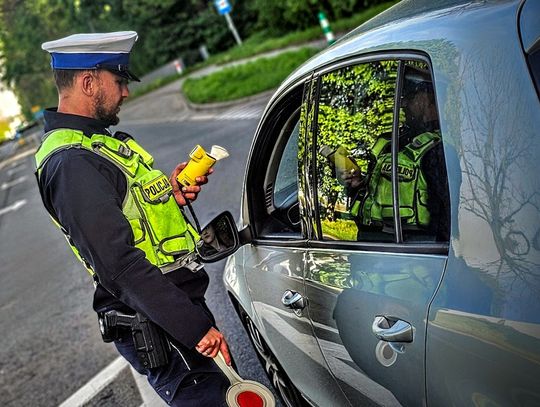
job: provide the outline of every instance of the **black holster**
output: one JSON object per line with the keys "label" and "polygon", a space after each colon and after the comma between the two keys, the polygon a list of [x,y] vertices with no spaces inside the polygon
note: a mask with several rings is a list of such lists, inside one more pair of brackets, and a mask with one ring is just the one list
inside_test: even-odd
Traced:
{"label": "black holster", "polygon": [[158,326],[144,316],[138,313],[134,315],[126,315],[113,310],[103,313],[98,313],[98,320],[102,337],[105,342],[111,342],[119,339],[123,337],[122,332],[130,330],[139,361],[146,368],[152,368],[162,366],[168,364],[168,354],[171,348],[165,332]]}

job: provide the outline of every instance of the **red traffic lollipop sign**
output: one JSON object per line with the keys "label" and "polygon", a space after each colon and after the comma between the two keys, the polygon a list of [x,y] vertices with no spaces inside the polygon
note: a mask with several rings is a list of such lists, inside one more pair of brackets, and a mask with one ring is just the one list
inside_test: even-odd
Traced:
{"label": "red traffic lollipop sign", "polygon": [[214,360],[218,366],[228,378],[231,384],[227,391],[226,396],[227,405],[230,407],[275,407],[275,400],[273,395],[267,387],[257,382],[249,380],[243,380],[232,367],[226,364],[220,351]]}

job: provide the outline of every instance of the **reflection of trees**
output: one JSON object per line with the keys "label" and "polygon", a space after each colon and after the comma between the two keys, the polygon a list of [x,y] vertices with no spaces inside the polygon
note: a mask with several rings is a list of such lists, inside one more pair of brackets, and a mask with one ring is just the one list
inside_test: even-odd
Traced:
{"label": "reflection of trees", "polygon": [[533,116],[525,104],[516,105],[508,102],[521,99],[516,95],[518,87],[510,66],[497,66],[498,73],[506,69],[507,80],[495,76],[493,62],[498,56],[476,54],[470,58],[475,61],[462,61],[463,71],[459,73],[460,82],[457,90],[465,105],[460,111],[461,117],[461,132],[467,135],[460,144],[456,146],[463,160],[462,167],[464,187],[461,200],[464,209],[472,213],[489,224],[500,258],[489,265],[496,266],[498,278],[504,270],[512,273],[518,279],[539,289],[538,262],[529,254],[536,230],[530,231],[526,230],[532,218],[537,220],[540,213],[540,196],[533,171],[537,151],[531,143],[534,138],[532,133],[523,131],[527,126],[523,123]]}
{"label": "reflection of trees", "polygon": [[[313,140],[312,131],[314,112],[314,96],[318,81],[314,80],[306,83],[301,107],[300,118],[298,157],[298,164],[299,184],[298,195],[300,214],[300,218],[302,222],[308,219],[314,220],[315,217],[306,212],[310,207],[308,204],[311,200],[309,184],[311,185],[313,175],[310,169],[312,160],[308,158],[311,150]],[[303,223],[302,228],[305,234],[311,237],[313,224],[308,221]]]}
{"label": "reflection of trees", "polygon": [[351,267],[347,255],[337,255],[335,256],[329,256],[325,259],[320,257],[316,262],[313,258],[309,264],[318,264],[309,273],[309,278],[312,280],[334,288],[343,289],[352,287],[351,274]]}
{"label": "reflection of trees", "polygon": [[[384,134],[390,134],[392,129],[393,108],[397,67],[397,61],[383,61],[362,64],[351,67],[347,67],[324,75],[321,80],[321,93],[317,117],[318,133],[317,139],[319,146],[327,146],[334,150],[341,146],[347,149],[365,175],[371,158],[370,151],[377,138]],[[326,213],[321,213],[323,217],[332,217],[335,210],[335,206],[343,189],[336,179],[331,168],[323,157],[319,157],[317,161],[317,171],[319,175],[318,188],[319,195],[326,198]]]}

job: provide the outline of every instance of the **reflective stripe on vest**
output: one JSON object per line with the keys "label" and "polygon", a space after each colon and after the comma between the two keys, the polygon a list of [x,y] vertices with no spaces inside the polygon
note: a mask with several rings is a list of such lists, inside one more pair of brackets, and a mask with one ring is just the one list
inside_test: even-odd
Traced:
{"label": "reflective stripe on vest", "polygon": [[[403,225],[413,227],[426,227],[430,221],[430,214],[427,206],[428,198],[427,183],[421,167],[421,161],[424,155],[440,141],[440,136],[436,133],[426,132],[417,136],[398,153],[399,205],[400,217]],[[382,152],[391,141],[384,139],[375,143],[376,149],[374,153],[376,163],[368,184],[368,190],[362,202],[358,201],[354,202],[351,209],[351,215],[356,216],[360,215],[360,223],[368,226],[380,224],[385,220],[393,220],[392,161],[391,152]]]}
{"label": "reflective stripe on vest", "polygon": [[[41,145],[35,155],[38,179],[50,156],[60,151],[71,148],[84,149],[105,158],[117,167],[125,174],[127,182],[127,191],[123,201],[122,210],[132,229],[135,246],[144,251],[147,259],[156,266],[163,268],[174,263],[179,256],[193,252],[199,237],[196,231],[185,219],[172,194],[172,188],[167,177],[161,171],[152,168],[153,157],[132,139],[121,141],[107,135],[95,134],[90,138],[85,136],[81,131],[69,129],[57,129],[45,135]],[[65,229],[53,218],[55,222],[62,230],[75,254],[92,274],[94,273],[89,264],[82,258]]]}

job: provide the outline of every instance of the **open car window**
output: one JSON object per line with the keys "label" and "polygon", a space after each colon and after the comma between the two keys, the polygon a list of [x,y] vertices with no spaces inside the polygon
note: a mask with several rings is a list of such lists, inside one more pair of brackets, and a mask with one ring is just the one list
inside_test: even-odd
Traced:
{"label": "open car window", "polygon": [[266,126],[261,126],[267,131],[258,139],[262,140],[255,148],[249,171],[248,196],[252,203],[252,211],[251,216],[257,238],[268,239],[297,239],[302,237],[300,222],[298,195],[298,153],[300,110],[302,86],[283,98],[265,118]]}

